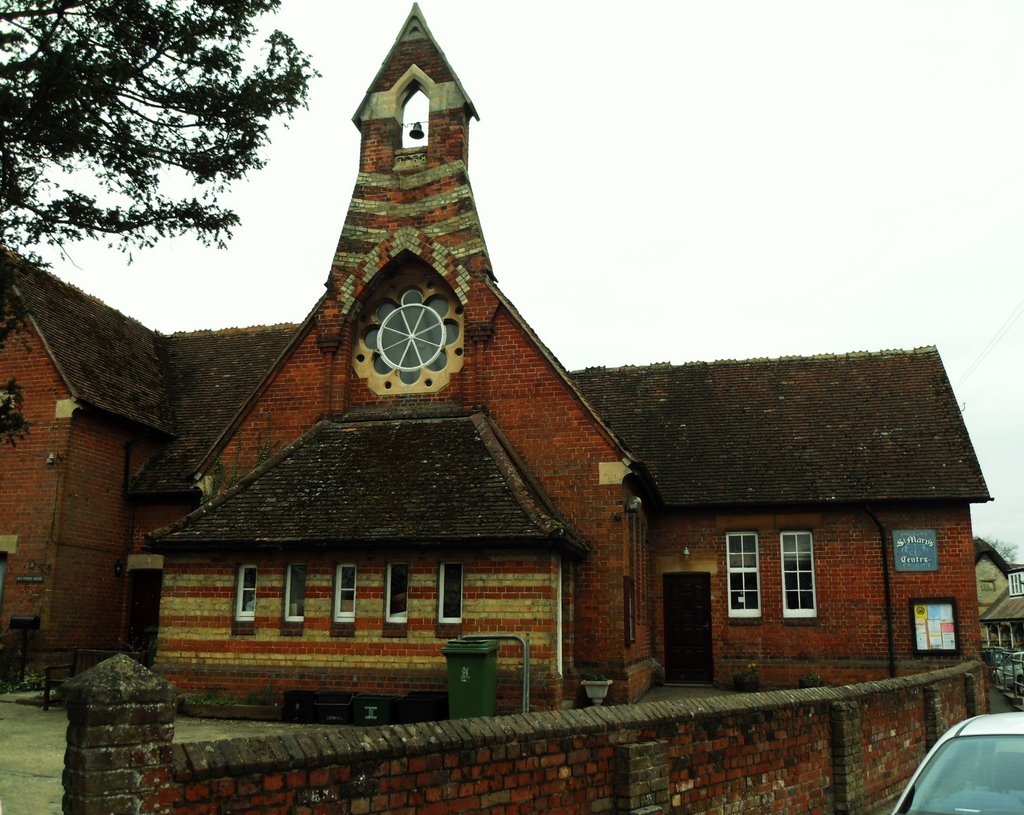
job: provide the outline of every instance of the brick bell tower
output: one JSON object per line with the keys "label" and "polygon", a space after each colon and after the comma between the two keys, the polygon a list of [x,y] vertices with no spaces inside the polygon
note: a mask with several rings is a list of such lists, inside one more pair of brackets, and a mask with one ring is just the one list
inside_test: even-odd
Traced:
{"label": "brick bell tower", "polygon": [[[352,120],[361,134],[359,172],[329,276],[326,294],[316,316],[320,348],[340,361],[350,357],[357,378],[365,381],[377,396],[439,392],[462,367],[466,334],[474,307],[470,306],[470,291],[493,277],[467,170],[469,121],[478,117],[473,104],[430,31],[418,5],[414,5]],[[394,308],[427,306],[439,308],[435,291],[444,290],[450,302],[438,325],[453,341],[439,340],[432,350],[421,345],[423,374],[416,375],[416,359],[398,358],[383,341],[395,323],[384,324],[388,305],[380,313],[379,291],[386,286],[394,290]],[[406,111],[415,96],[429,107],[424,121],[412,122]],[[431,280],[408,283],[399,278],[410,264],[419,267]],[[420,294],[408,293],[410,285],[420,286]],[[373,333],[377,322],[382,333]],[[343,407],[334,401],[334,412]]]}

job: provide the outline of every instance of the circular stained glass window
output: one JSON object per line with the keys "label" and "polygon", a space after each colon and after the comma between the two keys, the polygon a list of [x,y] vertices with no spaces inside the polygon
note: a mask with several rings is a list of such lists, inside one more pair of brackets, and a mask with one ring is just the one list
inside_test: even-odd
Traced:
{"label": "circular stained glass window", "polygon": [[447,312],[447,304],[441,298],[433,298],[427,303],[423,303],[421,293],[415,289],[404,292],[399,306],[388,310],[386,314],[377,313],[382,319],[375,337],[378,350],[383,360],[389,367],[404,372],[412,372],[431,365],[441,354],[448,339],[439,306],[433,300],[440,300],[440,304]]}

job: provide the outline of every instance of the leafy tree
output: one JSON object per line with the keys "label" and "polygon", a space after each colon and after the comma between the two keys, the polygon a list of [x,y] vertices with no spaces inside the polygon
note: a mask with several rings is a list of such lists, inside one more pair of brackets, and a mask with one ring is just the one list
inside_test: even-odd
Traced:
{"label": "leafy tree", "polygon": [[[284,33],[272,31],[258,50],[255,40],[260,17],[279,8],[277,0],[0,0],[0,244],[39,264],[34,247],[101,238],[122,249],[152,245],[161,238],[191,233],[205,243],[222,245],[240,219],[217,200],[230,183],[263,166],[260,150],[266,144],[270,120],[291,114],[306,102],[307,84],[313,74],[308,59]],[[15,259],[0,250],[0,346],[21,321],[10,295]],[[19,420],[18,402],[0,393],[0,435],[10,440]]]}

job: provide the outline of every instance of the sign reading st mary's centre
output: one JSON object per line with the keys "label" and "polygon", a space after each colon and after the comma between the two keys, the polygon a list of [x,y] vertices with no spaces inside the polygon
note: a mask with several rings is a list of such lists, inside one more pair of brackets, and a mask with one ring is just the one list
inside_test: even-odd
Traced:
{"label": "sign reading st mary's centre", "polygon": [[935,571],[939,570],[936,530],[893,530],[893,539],[895,567],[897,571]]}

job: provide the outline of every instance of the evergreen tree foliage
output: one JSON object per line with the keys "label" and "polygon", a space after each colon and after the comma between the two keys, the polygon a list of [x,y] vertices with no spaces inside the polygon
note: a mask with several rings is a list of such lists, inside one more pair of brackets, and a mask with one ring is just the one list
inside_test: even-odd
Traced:
{"label": "evergreen tree foliage", "polygon": [[[218,202],[228,185],[263,165],[261,154],[272,119],[289,116],[306,101],[307,83],[313,74],[307,58],[286,34],[274,30],[259,44],[256,32],[262,18],[280,7],[277,0],[0,0],[0,245],[38,264],[34,248],[99,237],[118,247],[150,246],[163,237],[192,234],[205,243],[222,245],[238,222],[238,215]],[[14,258],[0,250],[0,346],[21,320],[11,296]],[[0,392],[0,435],[11,441],[20,417],[15,383]]]}

